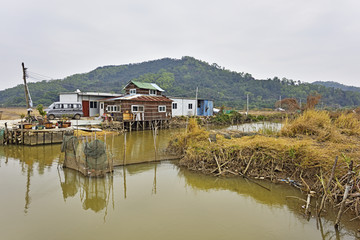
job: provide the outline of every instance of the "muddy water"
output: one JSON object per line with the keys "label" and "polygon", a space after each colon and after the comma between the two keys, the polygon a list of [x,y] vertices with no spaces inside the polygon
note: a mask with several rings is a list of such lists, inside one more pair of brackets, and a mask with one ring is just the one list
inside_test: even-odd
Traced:
{"label": "muddy water", "polygon": [[[333,228],[333,220],[326,218],[322,219],[321,224],[317,224],[315,218],[306,219],[302,214],[301,204],[295,199],[289,199],[285,196],[294,196],[303,197],[300,192],[287,185],[278,185],[262,182],[271,192],[241,178],[218,178],[197,174],[177,167],[174,161],[166,161],[159,163],[145,163],[116,168],[113,175],[100,179],[86,179],[73,170],[58,168],[61,157],[59,145],[35,147],[20,147],[12,146],[0,147],[0,239],[109,239],[113,238],[120,239],[354,239],[357,226],[348,225],[343,227],[337,235]],[[134,132],[127,135],[126,162],[138,162],[155,157],[151,132]],[[118,152],[109,149],[122,161],[121,142],[124,136],[115,136],[113,140],[107,137],[107,144],[118,148]],[[158,136],[159,152],[168,139],[169,132],[162,131]],[[149,148],[137,144],[148,144]],[[166,154],[156,154],[165,158]]]}

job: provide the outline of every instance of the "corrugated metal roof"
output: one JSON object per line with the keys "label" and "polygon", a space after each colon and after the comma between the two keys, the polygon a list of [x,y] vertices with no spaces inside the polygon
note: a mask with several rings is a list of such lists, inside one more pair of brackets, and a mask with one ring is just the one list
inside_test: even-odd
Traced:
{"label": "corrugated metal roof", "polygon": [[165,91],[157,85],[158,84],[152,83],[150,84],[152,85],[159,91]]}
{"label": "corrugated metal roof", "polygon": [[128,95],[120,97],[114,98],[104,99],[104,101],[114,101],[119,100],[124,101],[128,100],[135,101],[158,101],[167,102],[171,102],[173,101],[165,96],[157,96],[143,95],[137,94],[135,95]]}
{"label": "corrugated metal roof", "polygon": [[106,93],[96,92],[61,92],[60,95],[69,95],[69,94],[73,95],[78,94],[76,95],[87,96],[96,96],[111,97],[115,97],[121,95],[121,94]]}
{"label": "corrugated metal roof", "polygon": [[137,86],[137,87],[142,89],[157,90],[163,92],[164,90],[160,88],[157,84],[153,83],[149,83],[134,81],[130,81],[125,87],[129,84],[132,83]]}

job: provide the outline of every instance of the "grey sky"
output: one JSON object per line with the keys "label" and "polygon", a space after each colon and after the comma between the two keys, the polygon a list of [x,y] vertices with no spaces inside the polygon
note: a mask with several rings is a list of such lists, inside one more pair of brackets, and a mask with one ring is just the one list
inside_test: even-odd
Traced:
{"label": "grey sky", "polygon": [[77,73],[89,72],[99,66],[128,64],[167,57],[176,58],[191,56],[210,63],[216,63],[230,70],[249,73],[260,80],[276,76],[309,82],[318,81],[335,81],[349,85],[360,86],[360,1],[356,0],[227,0],[216,1],[204,0],[150,0],[103,0],[99,1],[53,0],[18,0],[8,1],[2,0],[0,10],[0,70],[0,90],[22,83],[21,62],[25,62],[30,71],[57,79]]}

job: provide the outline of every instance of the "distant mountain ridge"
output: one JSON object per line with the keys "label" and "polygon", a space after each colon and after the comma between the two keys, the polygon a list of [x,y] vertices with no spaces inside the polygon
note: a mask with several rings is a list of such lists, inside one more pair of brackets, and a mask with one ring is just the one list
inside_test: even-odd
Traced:
{"label": "distant mountain ridge", "polygon": [[324,87],[331,87],[339,89],[346,91],[349,91],[360,92],[360,87],[350,86],[342,84],[337,82],[331,81],[316,81],[311,84],[326,86]]}
{"label": "distant mountain ridge", "polygon": [[[284,78],[275,77],[271,79],[261,80],[254,79],[250,73],[236,72],[221,67],[215,63],[211,64],[191,57],[184,57],[180,59],[167,58],[139,63],[116,66],[104,66],[83,74],[75,74],[64,79],[29,83],[29,89],[35,106],[39,104],[48,105],[57,100],[60,92],[71,92],[79,89],[84,92],[100,92],[123,93],[123,87],[131,80],[156,83],[165,90],[165,95],[177,97],[195,97],[196,87],[199,87],[198,98],[213,99],[215,106],[226,106],[238,109],[244,109],[246,105],[246,96],[249,95],[250,108],[273,108],[275,103],[281,96],[282,100],[287,97],[296,98],[304,103],[308,95],[318,93],[322,95],[322,102],[324,106],[340,107],[349,106],[360,106],[360,92],[346,91],[336,88],[302,82]],[[0,91],[0,105],[5,106],[25,106],[24,88],[22,84],[15,87]]]}

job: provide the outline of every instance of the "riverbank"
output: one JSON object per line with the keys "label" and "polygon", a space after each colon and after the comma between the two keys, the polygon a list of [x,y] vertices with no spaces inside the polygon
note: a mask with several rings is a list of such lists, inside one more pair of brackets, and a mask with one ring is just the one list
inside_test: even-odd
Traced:
{"label": "riverbank", "polygon": [[[286,122],[280,132],[260,132],[253,136],[245,136],[236,138],[208,132],[200,128],[194,120],[190,121],[187,133],[175,137],[169,144],[169,150],[183,156],[178,164],[192,170],[208,174],[221,175],[232,175],[264,179],[268,179],[273,182],[287,181],[296,185],[309,194],[309,203],[313,202],[312,206],[319,206],[323,203],[331,204],[338,208],[345,207],[342,211],[352,211],[355,218],[359,219],[360,201],[360,190],[359,186],[360,180],[359,171],[360,161],[360,123],[358,117],[355,113],[343,114],[334,118],[328,112],[310,110],[291,121]],[[307,213],[311,212],[315,215],[321,215],[321,207],[313,210],[308,203]],[[333,171],[334,162],[338,156],[338,160]]]}

